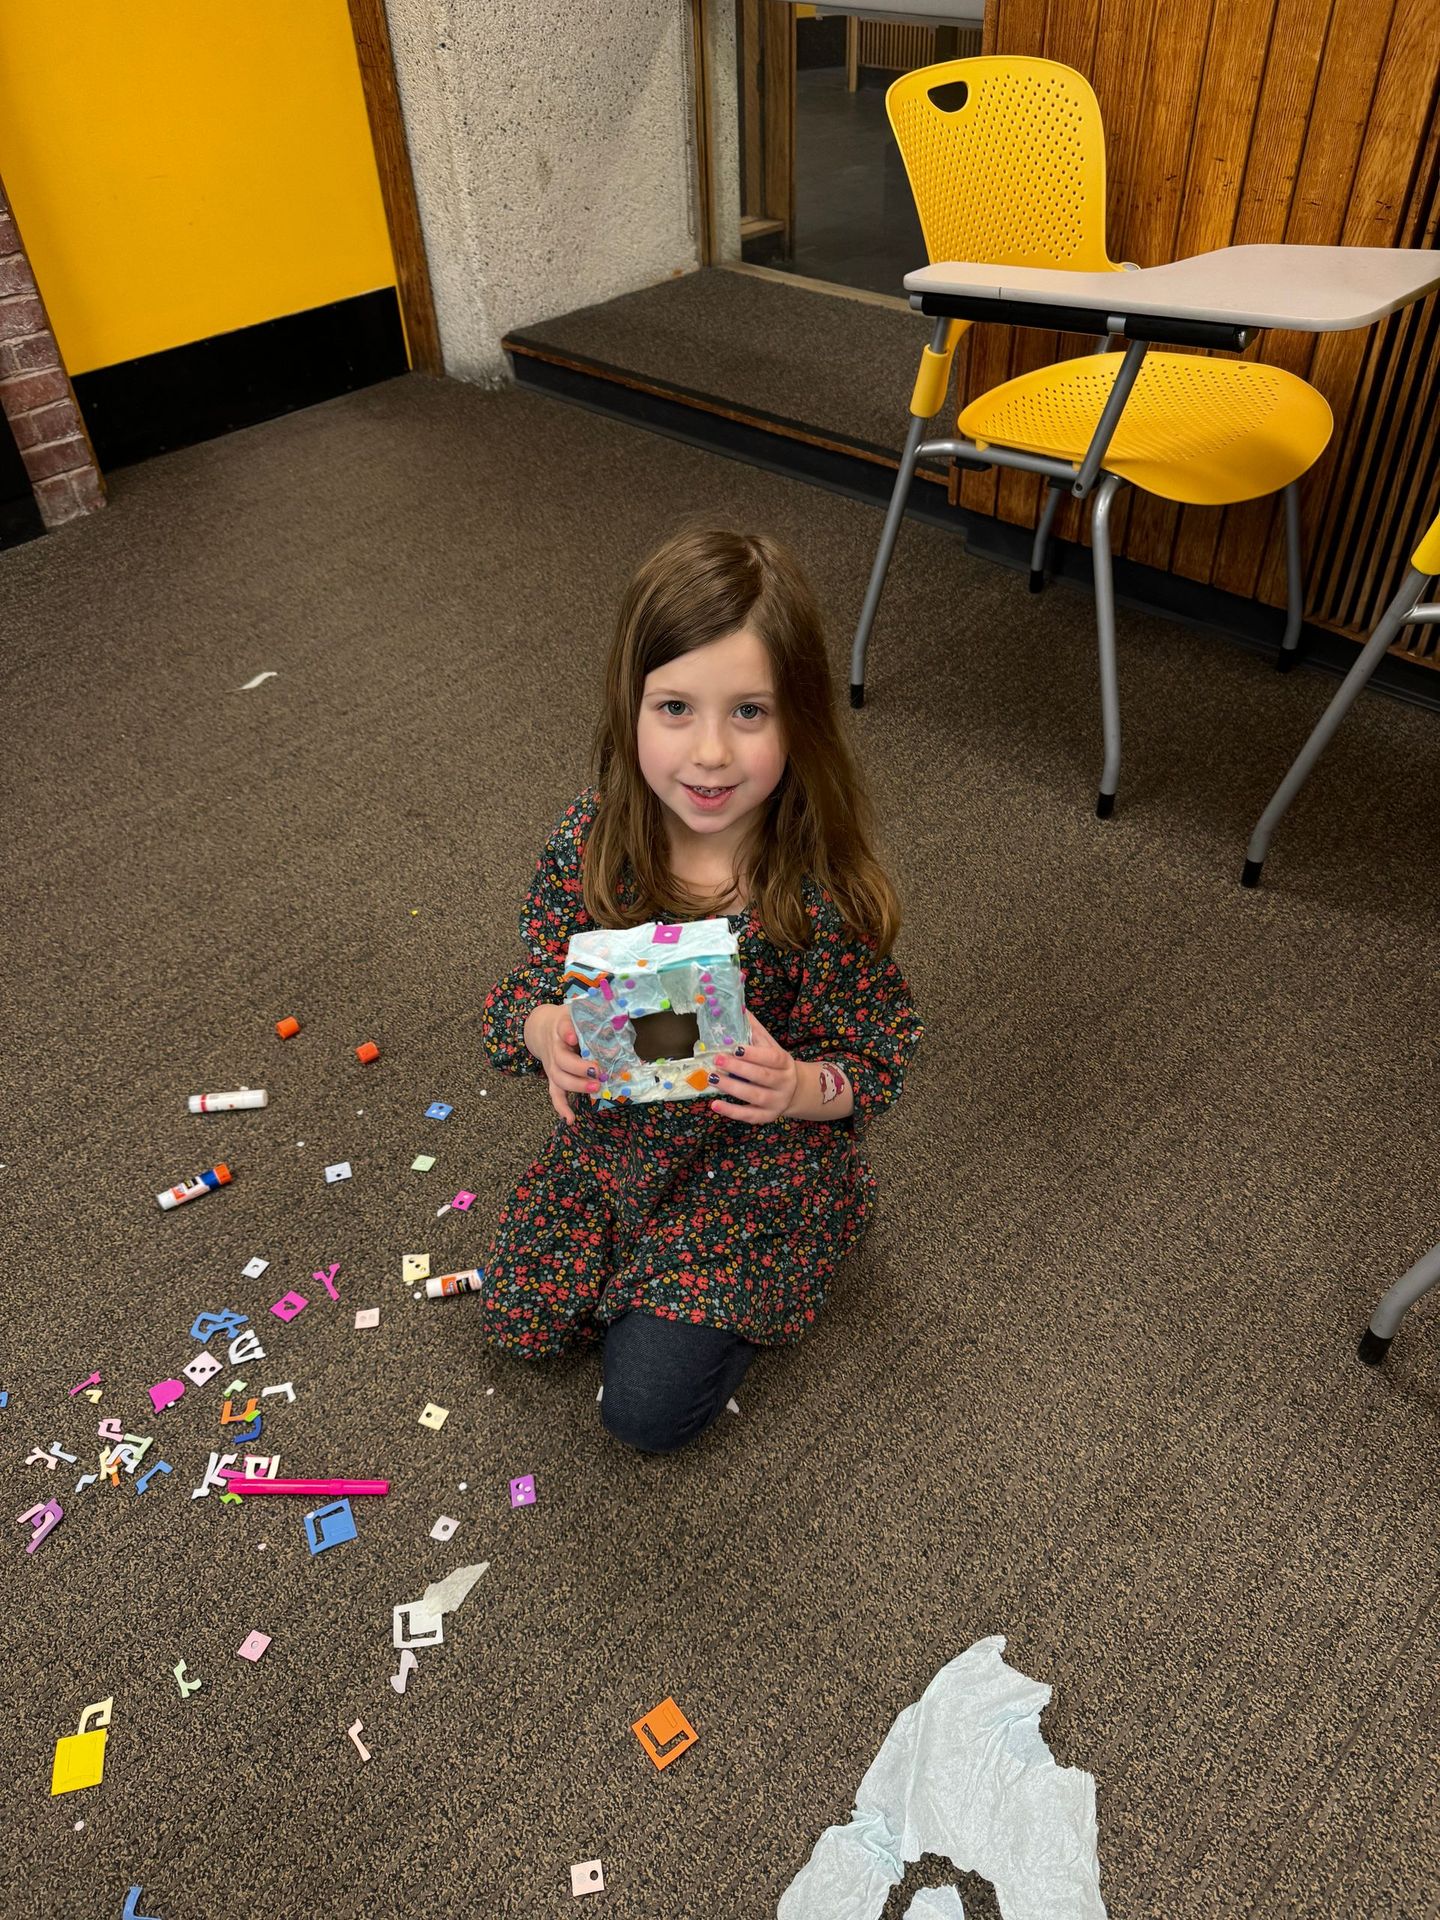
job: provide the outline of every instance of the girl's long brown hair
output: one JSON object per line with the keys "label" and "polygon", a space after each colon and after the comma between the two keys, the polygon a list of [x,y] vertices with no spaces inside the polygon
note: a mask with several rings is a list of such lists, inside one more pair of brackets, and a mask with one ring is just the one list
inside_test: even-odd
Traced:
{"label": "girl's long brown hair", "polygon": [[640,773],[636,731],[646,677],[681,656],[748,626],[767,649],[775,679],[777,717],[787,754],[786,767],[742,856],[741,870],[767,936],[780,949],[805,948],[814,935],[801,888],[807,871],[830,894],[846,925],[883,956],[893,946],[901,921],[900,903],[872,847],[872,807],[863,774],[838,720],[818,603],[797,564],[781,545],[762,535],[699,527],[678,533],[642,564],[627,590],[606,667],[604,707],[592,749],[598,805],[583,857],[583,896],[587,912],[598,926],[632,926],[653,918],[683,919],[723,914],[724,893],[701,899],[671,873],[661,803]]}

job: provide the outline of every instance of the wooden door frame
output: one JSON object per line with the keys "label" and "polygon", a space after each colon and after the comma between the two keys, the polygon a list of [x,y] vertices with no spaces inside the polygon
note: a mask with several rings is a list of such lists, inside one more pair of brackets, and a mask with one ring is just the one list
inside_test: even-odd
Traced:
{"label": "wooden door frame", "polygon": [[[740,152],[742,238],[756,231],[780,231],[787,249],[793,244],[795,209],[795,11],[785,0],[737,0],[737,41],[739,52],[754,54],[763,27],[766,57],[746,73],[745,92],[755,94],[750,111],[743,116],[744,133]],[[745,212],[746,179],[758,164],[761,173],[763,205],[760,211]]]}
{"label": "wooden door frame", "polygon": [[697,235],[700,264],[705,267],[715,264],[717,219],[717,200],[714,175],[714,142],[711,118],[711,84],[707,14],[708,0],[691,0],[692,55],[697,173]]}
{"label": "wooden door frame", "polygon": [[347,0],[397,279],[397,296],[412,369],[432,375],[444,374],[444,364],[425,248],[383,0]]}

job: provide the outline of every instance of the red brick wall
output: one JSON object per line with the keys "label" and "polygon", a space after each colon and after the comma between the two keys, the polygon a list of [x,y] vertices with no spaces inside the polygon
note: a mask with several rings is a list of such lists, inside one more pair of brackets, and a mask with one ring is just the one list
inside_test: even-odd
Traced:
{"label": "red brick wall", "polygon": [[0,403],[29,475],[40,513],[47,527],[54,527],[104,505],[103,483],[64,366],[4,191],[0,181]]}

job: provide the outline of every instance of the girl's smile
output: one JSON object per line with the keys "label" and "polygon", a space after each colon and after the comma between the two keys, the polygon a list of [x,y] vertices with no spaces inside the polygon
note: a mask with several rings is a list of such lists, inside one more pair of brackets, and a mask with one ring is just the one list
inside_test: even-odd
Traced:
{"label": "girl's smile", "polygon": [[719,787],[700,787],[682,783],[694,804],[704,812],[718,812],[737,789],[734,785]]}

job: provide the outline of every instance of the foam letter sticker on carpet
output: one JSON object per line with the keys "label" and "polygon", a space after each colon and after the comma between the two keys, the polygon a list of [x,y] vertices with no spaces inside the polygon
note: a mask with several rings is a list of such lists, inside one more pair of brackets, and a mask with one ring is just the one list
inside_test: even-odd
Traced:
{"label": "foam letter sticker on carpet", "polygon": [[992,1635],[969,1648],[934,1676],[921,1699],[900,1712],[860,1786],[849,1825],[828,1828],[779,1903],[777,1920],[880,1920],[891,1888],[903,1880],[905,1867],[928,1853],[947,1855],[959,1871],[973,1871],[993,1882],[1004,1920],[1106,1920],[1099,1884],[1094,1777],[1078,1769],[1058,1767],[1039,1730],[1039,1716],[1051,1698],[1051,1688],[1011,1669],[1003,1660],[1004,1637]]}

